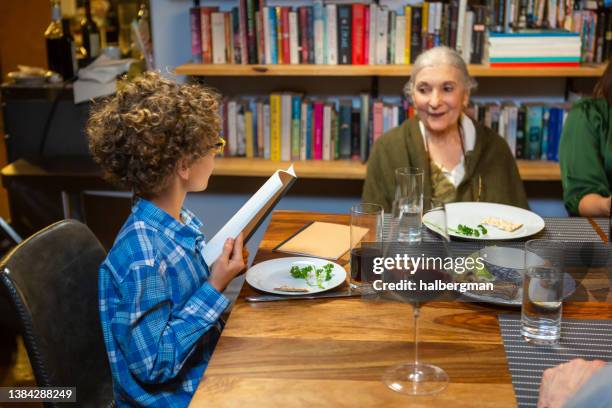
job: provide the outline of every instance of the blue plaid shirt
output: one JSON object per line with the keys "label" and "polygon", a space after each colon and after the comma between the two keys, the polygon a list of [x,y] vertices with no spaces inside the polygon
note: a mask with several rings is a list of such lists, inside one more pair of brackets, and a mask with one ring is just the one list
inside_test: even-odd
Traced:
{"label": "blue plaid shirt", "polygon": [[212,352],[207,340],[213,336],[220,315],[228,305],[228,300],[207,282],[209,271],[201,253],[204,243],[204,236],[199,230],[202,224],[192,213],[184,209],[180,212],[184,225],[146,199],[139,199],[133,206],[132,213],[119,233],[113,247],[99,270],[99,303],[102,328],[113,379],[114,394],[119,406],[147,406],[176,407],[187,406],[200,381]]}

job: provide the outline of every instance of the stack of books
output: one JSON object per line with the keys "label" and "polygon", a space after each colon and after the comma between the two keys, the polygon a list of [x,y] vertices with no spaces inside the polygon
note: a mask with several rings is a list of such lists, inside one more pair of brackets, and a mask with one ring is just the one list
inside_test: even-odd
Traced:
{"label": "stack of books", "polygon": [[511,33],[500,33],[490,32],[489,37],[489,60],[491,67],[570,67],[579,65],[581,58],[581,40],[579,34],[563,30],[526,30],[521,32]]}
{"label": "stack of books", "polygon": [[[373,143],[386,132],[402,124],[404,120],[414,116],[414,109],[405,97],[389,99],[372,99],[368,93],[362,93],[357,99],[322,99],[291,92],[278,92],[265,98],[245,99],[225,98],[222,105],[223,135],[227,142],[224,155],[250,158],[259,157],[272,160],[327,160],[346,159],[367,161]],[[491,128],[507,141],[510,149],[516,158],[535,160],[558,160],[558,147],[564,121],[570,106],[566,104],[550,104],[538,103],[518,104],[511,102],[475,104],[469,114],[476,120]]]}

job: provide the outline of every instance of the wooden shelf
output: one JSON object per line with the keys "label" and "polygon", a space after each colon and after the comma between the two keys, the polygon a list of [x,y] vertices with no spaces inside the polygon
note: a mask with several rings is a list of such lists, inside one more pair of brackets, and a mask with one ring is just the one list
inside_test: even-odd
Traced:
{"label": "wooden shelf", "polygon": [[[411,65],[312,65],[308,64],[298,65],[249,65],[227,64],[222,65],[206,64],[184,64],[176,68],[175,72],[180,75],[203,76],[350,76],[408,77],[411,69]],[[606,65],[595,64],[571,68],[556,67],[552,68],[493,68],[483,65],[469,65],[469,71],[472,76],[479,77],[598,77],[602,75]]]}
{"label": "wooden shelf", "polygon": [[[343,179],[364,180],[366,173],[366,165],[358,161],[343,160],[325,161],[308,160],[310,161],[294,161],[295,171],[299,178],[330,179]],[[214,174],[224,176],[263,177],[268,177],[278,169],[286,169],[292,163],[267,160],[257,158],[253,159],[239,158],[217,158]],[[520,175],[524,181],[560,181],[560,168],[557,162],[517,160]]]}

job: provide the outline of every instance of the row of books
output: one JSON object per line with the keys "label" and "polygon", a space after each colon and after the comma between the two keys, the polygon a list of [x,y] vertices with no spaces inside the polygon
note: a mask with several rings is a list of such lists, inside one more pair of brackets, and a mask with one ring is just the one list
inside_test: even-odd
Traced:
{"label": "row of books", "polygon": [[[194,7],[190,9],[192,57],[195,62],[225,64],[407,64],[414,62],[420,52],[438,45],[445,45],[457,49],[467,62],[476,64],[487,62],[486,27],[491,34],[492,59],[500,59],[494,39],[499,38],[496,32],[510,33],[523,28],[541,27],[555,29],[552,33],[538,32],[541,36],[556,35],[561,31],[577,33],[580,53],[576,54],[574,43],[563,55],[539,56],[550,60],[541,62],[575,64],[582,62],[605,62],[612,49],[612,20],[609,9],[601,7],[594,1],[560,0],[487,0],[486,5],[468,4],[468,0],[429,1],[392,10],[386,5],[357,3],[349,4],[325,3],[321,0],[314,0],[312,6],[268,6],[265,0],[237,0],[237,6],[226,12],[216,6]],[[532,55],[513,56],[511,63],[531,62]]]}
{"label": "row of books", "polygon": [[550,104],[530,103],[522,104],[506,103],[498,104],[486,104],[474,105],[471,114],[474,119],[491,128],[506,140],[515,157],[521,159],[558,161],[558,148],[564,122],[571,105],[567,104]]}
{"label": "row of books", "polygon": [[[272,160],[324,160],[347,159],[367,161],[371,146],[381,135],[398,126],[406,119],[414,116],[414,109],[406,98],[393,102],[371,98],[370,94],[362,93],[356,102],[351,99],[327,100],[306,97],[302,94],[284,92],[272,94],[268,97],[250,100],[227,98],[222,102],[223,135],[227,142],[224,155],[229,156],[261,157]],[[523,104],[504,103],[473,105],[469,115],[498,132],[508,143],[512,152],[517,158],[542,160],[557,160],[558,144],[568,105]]]}
{"label": "row of books", "polygon": [[486,7],[478,5],[468,7],[466,3],[455,0],[449,3],[435,2],[425,2],[419,5],[405,6],[398,10],[392,10],[383,5],[358,3],[350,4],[324,4],[322,0],[314,0],[312,6],[301,6],[296,8],[285,6],[266,6],[264,0],[238,0],[238,6],[228,11],[220,11],[218,7],[195,7],[190,10],[192,57],[195,62],[219,64],[337,64],[411,64],[420,52],[438,45],[447,45],[460,51],[466,60],[472,63],[482,63],[485,49],[485,25],[487,14]]}
{"label": "row of books", "polygon": [[509,33],[490,33],[489,42],[489,62],[492,67],[500,66],[505,67],[542,67],[560,66],[567,67],[580,65],[581,56],[581,40],[578,34],[565,31],[553,32],[548,30],[537,32]]}

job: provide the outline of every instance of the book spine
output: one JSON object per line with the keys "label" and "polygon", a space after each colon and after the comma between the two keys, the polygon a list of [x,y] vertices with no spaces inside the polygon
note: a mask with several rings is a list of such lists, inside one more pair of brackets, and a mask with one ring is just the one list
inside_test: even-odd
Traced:
{"label": "book spine", "polygon": [[513,155],[516,156],[517,135],[518,119],[518,107],[514,106],[510,106],[508,110],[507,135],[506,139]]}
{"label": "book spine", "polygon": [[332,151],[331,150],[331,106],[328,104],[324,104],[323,109],[323,147],[322,145],[323,153],[323,160],[331,160],[332,156],[331,155]]}
{"label": "book spine", "polygon": [[387,64],[388,33],[388,15],[389,13],[387,7],[381,7],[378,9],[377,34],[377,59],[376,63],[380,65]]}
{"label": "book spine", "polygon": [[289,7],[282,7],[281,10],[282,39],[283,59],[283,64],[290,64],[291,62],[290,32],[289,11]]}
{"label": "book spine", "polygon": [[264,6],[265,0],[259,0],[259,4],[257,10],[256,18],[257,24],[256,23],[257,35],[258,59],[259,64],[266,64],[265,53],[265,40],[263,24],[264,24],[264,18],[267,18],[267,14],[264,13]]}
{"label": "book spine", "polygon": [[464,39],[466,35],[465,30],[467,29],[466,25],[467,15],[466,16],[467,8],[467,0],[459,0],[458,7],[457,27],[456,36],[456,49],[460,54],[464,55],[464,61],[470,61],[465,59],[464,49],[465,45]]}
{"label": "book spine", "polygon": [[543,110],[542,106],[529,106],[527,110],[527,126],[528,146],[527,150],[528,154],[528,158],[532,160],[539,159],[541,155]]}
{"label": "book spine", "polygon": [[233,44],[233,27],[232,23],[231,12],[225,12],[224,15],[225,42],[225,48],[226,54],[225,58],[227,63],[232,64],[233,62],[234,51]]}
{"label": "book spine", "polygon": [[313,13],[314,11],[314,48],[315,64],[323,64],[324,62],[323,46],[324,36],[324,20],[323,16],[324,10],[322,0],[314,0]]}
{"label": "book spine", "polygon": [[257,54],[256,58],[258,64],[265,64],[265,51],[263,41],[264,37],[263,36],[263,24],[262,15],[263,11],[255,11],[255,22],[256,44],[256,50]]}
{"label": "book spine", "polygon": [[291,160],[292,142],[292,95],[289,93],[283,93],[281,96],[281,160],[286,161]]}
{"label": "book spine", "polygon": [[370,7],[366,6],[364,8],[364,23],[363,27],[364,31],[363,38],[363,64],[368,65],[370,64],[370,24],[371,26],[370,19]]}
{"label": "book spine", "polygon": [[303,6],[298,8],[299,20],[299,29],[301,34],[300,39],[301,39],[300,44],[301,49],[300,58],[300,63],[304,64],[308,63],[308,31],[307,27],[308,23],[307,7]]}
{"label": "book spine", "polygon": [[213,64],[226,64],[225,37],[225,20],[224,13],[215,12],[211,14],[212,38],[212,44]]}
{"label": "book spine", "polygon": [[422,44],[421,49],[424,51],[428,49],[429,25],[430,25],[431,3],[426,1],[422,5],[421,32],[421,36]]}
{"label": "book spine", "polygon": [[352,60],[351,51],[352,46],[351,45],[351,5],[338,5],[337,9],[338,23],[337,21],[338,31],[338,63],[344,65],[351,64]]}
{"label": "book spine", "polygon": [[300,160],[300,149],[301,145],[300,138],[300,132],[301,110],[301,97],[298,95],[293,95],[291,100],[292,106],[292,114],[291,118],[292,122],[291,135],[291,160]]}
{"label": "book spine", "polygon": [[386,59],[388,64],[393,64],[395,61],[395,55],[396,23],[396,19],[397,13],[394,11],[389,11],[389,20],[387,39],[388,43],[387,48],[387,55]]}
{"label": "book spine", "polygon": [[314,34],[315,30],[314,25],[314,11],[313,7],[307,7],[307,16],[308,24],[307,22],[308,50],[308,64],[315,64],[315,53]]}
{"label": "book spine", "polygon": [[339,157],[342,159],[349,159],[351,156],[351,143],[352,103],[351,101],[346,101],[340,103],[339,122],[339,146],[340,144],[339,153]]}
{"label": "book spine", "polygon": [[384,133],[384,106],[381,101],[377,101],[373,103],[373,143]]}
{"label": "book spine", "polygon": [[255,0],[247,0],[247,34],[248,64],[257,64],[257,42],[256,37],[255,14]]}
{"label": "book spine", "polygon": [[307,105],[306,128],[306,159],[313,159],[313,104],[309,102]]}
{"label": "book spine", "polygon": [[352,60],[352,64],[356,65],[360,65],[364,64],[364,54],[363,56],[364,42],[365,6],[364,4],[352,4],[352,25],[351,29],[352,41],[352,49],[351,54]]}
{"label": "book spine", "polygon": [[283,39],[284,34],[283,32],[282,9],[282,7],[279,6],[275,7],[276,17],[276,24],[277,42],[276,47],[278,55],[277,59],[279,64],[284,64],[285,62],[284,58]]}
{"label": "book spine", "polygon": [[457,49],[458,30],[459,8],[459,0],[451,0],[449,8],[449,32],[448,45],[450,48]]}
{"label": "book spine", "polygon": [[351,114],[351,124],[350,128],[351,133],[350,148],[350,158],[353,160],[359,160],[360,158],[360,113],[358,109],[352,109]]}
{"label": "book spine", "polygon": [[307,136],[308,116],[308,103],[305,99],[301,104],[300,111],[301,109],[300,116],[300,160],[307,160],[308,158],[307,145],[308,141]]}
{"label": "book spine", "polygon": [[331,111],[331,152],[330,154],[331,160],[336,160],[340,158],[340,148],[339,125],[339,119],[338,114],[333,105],[330,107]]}
{"label": "book spine", "polygon": [[246,151],[245,112],[246,110],[244,102],[237,102],[236,107],[236,136],[237,144],[236,155],[242,157],[246,156]]}
{"label": "book spine", "polygon": [[474,19],[472,41],[472,51],[471,55],[470,62],[474,64],[478,64],[482,63],[484,44],[485,34],[486,10],[484,6],[474,6]]}
{"label": "book spine", "polygon": [[544,159],[549,160],[554,160],[555,156],[555,152],[557,148],[556,144],[558,141],[556,134],[558,124],[557,123],[559,119],[558,114],[559,108],[551,107],[549,111],[548,130],[548,143],[546,151],[543,152]]}
{"label": "book spine", "polygon": [[326,7],[327,18],[326,22],[326,26],[327,60],[327,64],[332,65],[338,65],[338,37],[337,14],[337,9],[335,4],[327,4]]}
{"label": "book spine", "polygon": [[370,106],[369,105],[370,95],[366,93],[362,93],[360,96],[360,158],[363,163],[367,160],[368,152],[369,131],[368,122],[370,116],[369,111]]}
{"label": "book spine", "polygon": [[465,24],[463,34],[463,41],[462,56],[465,61],[470,61],[472,52],[472,41],[473,35],[472,37],[474,17],[474,12],[470,10],[471,11],[466,11],[465,18]]}
{"label": "book spine", "polygon": [[281,158],[281,96],[278,94],[272,94],[270,97],[270,159],[278,162]]}
{"label": "book spine", "polygon": [[269,160],[271,159],[271,108],[270,110],[271,102],[271,97],[270,99],[270,103],[264,103],[263,106],[263,155],[264,159]]}
{"label": "book spine", "polygon": [[246,0],[239,0],[239,25],[241,49],[241,64],[249,64],[248,47],[248,33],[247,22],[248,16],[247,5]]}
{"label": "book spine", "polygon": [[289,26],[290,58],[290,64],[299,64],[299,59],[298,36],[298,27],[297,12],[289,12]]}
{"label": "book spine", "polygon": [[218,11],[218,7],[200,7],[201,15],[201,33],[202,39],[201,43],[202,49],[202,62],[205,64],[209,64],[213,62],[212,45],[212,32],[211,13]]}
{"label": "book spine", "polygon": [[233,51],[234,49],[233,61],[238,64],[242,64],[241,56],[242,56],[240,36],[240,22],[239,11],[237,7],[234,7],[231,12],[232,16],[233,43]]}
{"label": "book spine", "polygon": [[274,64],[279,64],[278,57],[278,52],[277,48],[278,40],[277,26],[276,15],[276,11],[275,7],[269,7],[269,31],[270,35],[269,40],[269,50],[271,59],[269,63]]}
{"label": "book spine", "polygon": [[268,64],[272,64],[271,49],[271,45],[270,22],[270,12],[268,7],[264,7],[262,12],[263,18],[263,26],[264,48],[264,63]]}
{"label": "book spine", "polygon": [[416,57],[420,54],[422,47],[422,40],[421,36],[422,30],[422,8],[417,6],[412,6],[411,27],[411,31],[410,54],[410,63],[415,63]]}
{"label": "book spine", "polygon": [[253,132],[253,112],[247,109],[244,114],[244,121],[246,144],[246,158],[253,158],[255,150],[255,140]]}
{"label": "book spine", "polygon": [[323,106],[322,102],[316,102],[313,104],[314,118],[314,122],[313,126],[314,130],[313,137],[313,158],[316,160],[322,160],[323,158]]}
{"label": "book spine", "polygon": [[201,12],[199,7],[194,7],[190,9],[190,25],[191,39],[192,59],[194,63],[202,63],[202,41]]}
{"label": "book spine", "polygon": [[378,29],[377,29],[379,9],[377,3],[373,3],[368,6],[369,10],[370,25],[369,26],[369,48],[368,53],[369,65],[373,65],[377,64],[377,59]]}
{"label": "book spine", "polygon": [[542,125],[541,136],[542,134],[541,141],[540,156],[539,158],[543,160],[547,160],[547,156],[550,142],[549,135],[550,108],[546,106],[542,108]]}
{"label": "book spine", "polygon": [[233,156],[237,155],[238,149],[237,121],[237,103],[233,100],[229,100],[227,106],[228,133],[227,143],[229,156]]}
{"label": "book spine", "polygon": [[405,6],[405,17],[404,15],[405,20],[404,25],[405,34],[404,43],[404,63],[409,64],[411,60],[412,28],[412,6]]}
{"label": "book spine", "polygon": [[256,157],[264,157],[264,113],[263,109],[264,105],[260,100],[256,104],[256,118],[257,140],[257,148],[255,151]]}
{"label": "book spine", "polygon": [[395,49],[395,64],[404,64],[405,52],[406,47],[405,44],[406,31],[405,22],[405,15],[396,15],[396,26]]}

